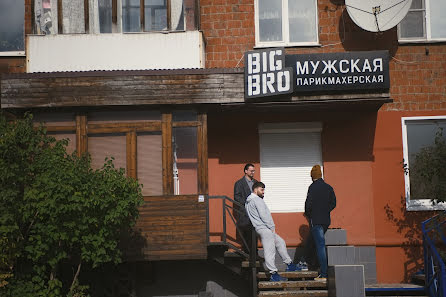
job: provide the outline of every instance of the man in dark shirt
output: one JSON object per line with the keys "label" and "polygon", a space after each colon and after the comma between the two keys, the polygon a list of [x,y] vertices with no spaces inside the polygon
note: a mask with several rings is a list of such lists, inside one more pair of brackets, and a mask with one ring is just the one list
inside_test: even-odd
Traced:
{"label": "man in dark shirt", "polygon": [[[251,193],[253,184],[258,181],[254,180],[255,169],[254,164],[249,163],[244,166],[244,176],[234,183],[234,200],[240,203],[244,207],[247,198]],[[237,232],[239,241],[241,244],[244,251],[248,253],[251,246],[251,235],[252,225],[248,216],[244,208],[240,209],[241,208],[234,204],[234,215],[241,233]],[[246,247],[240,237],[241,237],[242,235],[248,245]]]}
{"label": "man in dark shirt", "polygon": [[336,197],[333,188],[322,179],[321,167],[318,165],[314,165],[311,171],[311,177],[313,182],[309,187],[306,201],[305,202],[305,214],[309,221],[312,236],[315,244],[321,271],[320,276],[315,279],[326,280],[327,276],[327,258],[325,246],[325,238],[324,236],[331,222],[330,213],[336,206]]}

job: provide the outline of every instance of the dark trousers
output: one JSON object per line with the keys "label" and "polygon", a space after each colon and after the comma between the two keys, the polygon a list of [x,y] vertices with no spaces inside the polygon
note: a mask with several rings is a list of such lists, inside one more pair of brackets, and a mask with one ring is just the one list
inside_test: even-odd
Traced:
{"label": "dark trousers", "polygon": [[[240,244],[242,248],[243,251],[249,254],[250,252],[252,241],[252,236],[251,231],[253,230],[252,226],[239,226],[240,231],[237,230],[237,240]],[[247,247],[245,244],[242,239],[242,236],[247,245]]]}
{"label": "dark trousers", "polygon": [[327,258],[325,242],[325,238],[324,236],[327,230],[328,226],[324,225],[313,225],[311,229],[311,233],[314,240],[318,257],[318,259],[320,266],[321,276],[323,277],[327,277]]}

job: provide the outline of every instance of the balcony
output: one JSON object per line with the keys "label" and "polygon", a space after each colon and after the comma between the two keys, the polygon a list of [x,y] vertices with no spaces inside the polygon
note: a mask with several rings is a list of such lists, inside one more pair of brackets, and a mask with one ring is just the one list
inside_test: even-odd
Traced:
{"label": "balcony", "polygon": [[[160,69],[204,68],[204,44],[202,32],[196,31],[184,31],[186,32],[162,33],[121,33],[99,34],[68,34],[46,35],[33,35],[27,36],[27,72],[89,71],[106,70],[135,70]],[[179,55],[178,49],[182,49]]]}
{"label": "balcony", "polygon": [[204,43],[203,36],[199,29],[199,9],[198,0],[165,0],[161,1],[149,0],[84,0],[56,1],[44,0],[34,2],[32,13],[33,35],[28,35],[26,52],[27,58],[27,72],[105,71],[118,70],[178,69],[185,68],[204,68]]}

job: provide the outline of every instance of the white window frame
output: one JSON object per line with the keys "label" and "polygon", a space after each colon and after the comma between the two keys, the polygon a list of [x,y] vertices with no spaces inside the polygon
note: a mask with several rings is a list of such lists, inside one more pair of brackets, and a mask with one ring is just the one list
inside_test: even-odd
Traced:
{"label": "white window frame", "polygon": [[9,57],[7,56],[13,57],[17,56],[19,57],[26,56],[25,51],[5,51],[1,52],[0,50],[0,56]]}
{"label": "white window frame", "polygon": [[313,0],[315,7],[316,37],[316,41],[312,42],[289,42],[289,29],[288,0],[282,0],[282,23],[283,41],[263,42],[260,41],[259,32],[259,0],[254,0],[255,16],[255,48],[273,47],[282,46],[316,46],[320,46],[319,40],[318,21],[318,11],[317,0]]}
{"label": "white window frame", "polygon": [[[433,205],[431,201],[426,199],[420,200],[410,200],[410,173],[408,172],[404,174],[405,186],[406,208],[409,211],[423,211],[442,210],[446,210],[446,203],[440,203]],[[426,116],[404,117],[401,118],[402,122],[402,130],[403,150],[403,154],[404,162],[410,168],[408,153],[407,130],[407,122],[411,122],[426,120],[446,120],[446,115],[442,116]]]}
{"label": "white window frame", "polygon": [[423,43],[442,42],[446,41],[446,36],[443,38],[437,38],[433,39],[431,36],[431,31],[430,10],[430,1],[432,0],[423,0],[424,2],[424,29],[425,37],[423,38],[418,37],[408,38],[403,38],[399,35],[401,35],[400,24],[398,26],[398,39],[399,43]]}

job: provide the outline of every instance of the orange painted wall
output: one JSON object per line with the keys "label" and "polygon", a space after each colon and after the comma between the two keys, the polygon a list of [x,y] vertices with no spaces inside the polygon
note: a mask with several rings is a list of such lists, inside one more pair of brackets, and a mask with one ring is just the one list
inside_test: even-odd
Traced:
{"label": "orange painted wall", "polygon": [[[325,178],[334,188],[337,194],[338,206],[332,213],[332,227],[341,227],[347,229],[349,244],[374,245],[375,230],[372,194],[372,154],[374,130],[376,122],[376,111],[362,112],[315,112],[271,113],[229,113],[209,114],[208,119],[209,167],[209,187],[210,195],[225,195],[232,198],[234,182],[243,175],[243,167],[245,163],[252,162],[257,166],[256,178],[260,178],[260,165],[258,132],[257,127],[260,122],[292,122],[319,121],[324,123],[322,138],[322,143]],[[290,247],[300,245],[307,223],[302,213],[278,213],[273,215],[276,225],[276,230],[285,240]],[[211,206],[211,232],[217,232],[221,225],[221,207],[212,201]]]}
{"label": "orange painted wall", "polygon": [[434,112],[430,111],[423,112],[409,111],[402,112],[398,111],[378,111],[374,148],[373,179],[373,199],[377,249],[376,253],[378,282],[394,282],[409,281],[411,276],[423,266],[422,259],[421,236],[421,222],[436,213],[432,211],[415,211],[407,212],[405,208],[404,185],[404,174],[402,168],[403,153],[402,142],[402,130],[401,117],[413,116],[446,115],[446,110],[439,110]]}
{"label": "orange painted wall", "polygon": [[[268,113],[248,112],[210,114],[208,126],[209,138],[209,189],[211,195],[226,195],[232,198],[234,182],[242,176],[243,166],[246,162],[252,162],[257,166],[256,178],[260,178],[260,163],[258,134],[257,127],[260,122],[323,121],[322,144],[325,180],[334,187],[337,197],[337,207],[332,213],[332,227],[346,228],[348,244],[358,246],[376,246],[377,280],[382,283],[409,282],[411,275],[422,268],[422,249],[420,245],[420,223],[436,212],[405,212],[404,192],[404,174],[402,170],[402,142],[401,117],[406,116],[435,115],[446,114],[446,110],[419,112],[407,111],[403,112],[387,111],[383,108],[379,111],[366,111],[344,112],[340,111],[272,112]],[[306,234],[306,221],[301,213],[282,213],[273,215],[278,233],[282,236],[290,248],[299,245]],[[221,204],[211,203],[211,233],[221,231]],[[228,229],[235,234],[234,227]]]}

